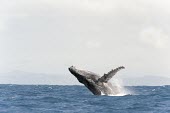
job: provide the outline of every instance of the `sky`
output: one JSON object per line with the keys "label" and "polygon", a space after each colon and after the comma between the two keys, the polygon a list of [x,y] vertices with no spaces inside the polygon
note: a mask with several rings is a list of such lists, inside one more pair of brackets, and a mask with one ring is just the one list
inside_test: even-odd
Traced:
{"label": "sky", "polygon": [[[61,82],[65,80],[70,74],[67,68],[74,64],[77,68],[94,71],[102,75],[111,69],[120,66],[125,66],[126,69],[119,73],[120,76],[133,76],[137,77],[149,75],[168,77],[170,76],[170,60],[169,62],[170,54],[169,50],[170,48],[170,28],[169,30],[170,22],[170,0],[91,0],[23,0],[0,0],[0,74],[0,79],[4,73],[10,73],[18,71],[33,73],[53,74]],[[71,78],[66,82],[73,81],[76,78]],[[34,76],[30,74],[29,77]],[[52,76],[51,79],[55,79]]]}

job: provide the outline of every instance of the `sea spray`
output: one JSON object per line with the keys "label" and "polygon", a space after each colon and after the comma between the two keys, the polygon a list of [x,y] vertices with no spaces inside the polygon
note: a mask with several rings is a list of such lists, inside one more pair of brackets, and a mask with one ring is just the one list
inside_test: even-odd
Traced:
{"label": "sea spray", "polygon": [[132,91],[128,90],[125,86],[124,88],[123,81],[120,79],[116,78],[110,81],[114,87],[113,92],[115,89],[117,93],[113,95],[108,95],[111,96],[120,96],[131,95],[132,93]]}

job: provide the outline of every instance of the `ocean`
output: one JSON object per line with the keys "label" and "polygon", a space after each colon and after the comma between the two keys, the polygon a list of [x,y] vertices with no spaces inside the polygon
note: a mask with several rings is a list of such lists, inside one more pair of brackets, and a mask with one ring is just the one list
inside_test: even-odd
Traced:
{"label": "ocean", "polygon": [[51,85],[0,85],[0,113],[170,113],[170,86],[128,86],[124,87],[128,93],[126,94],[113,96],[104,96],[106,95],[99,96],[93,95],[86,87],[82,86],[75,85],[71,86]]}

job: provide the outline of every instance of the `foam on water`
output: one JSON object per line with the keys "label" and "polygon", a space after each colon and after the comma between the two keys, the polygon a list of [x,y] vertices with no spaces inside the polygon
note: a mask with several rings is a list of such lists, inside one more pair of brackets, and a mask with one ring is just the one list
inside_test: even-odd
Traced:
{"label": "foam on water", "polygon": [[120,94],[110,95],[107,96],[124,96],[129,94],[118,93]]}

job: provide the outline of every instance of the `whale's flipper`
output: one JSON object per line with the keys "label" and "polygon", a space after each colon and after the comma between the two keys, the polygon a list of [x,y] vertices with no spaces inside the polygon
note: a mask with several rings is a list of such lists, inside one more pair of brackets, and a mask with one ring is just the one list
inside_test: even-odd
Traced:
{"label": "whale's flipper", "polygon": [[125,67],[122,66],[117,68],[113,70],[112,70],[106,74],[105,74],[97,80],[100,82],[105,82],[105,83],[109,81],[118,71],[125,68]]}

